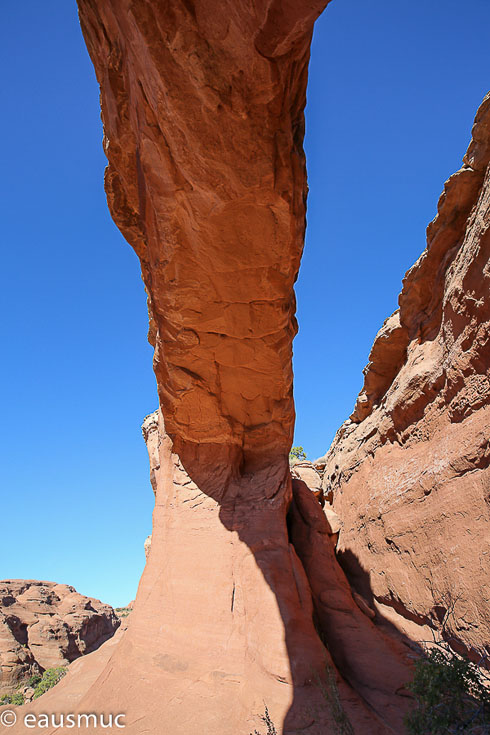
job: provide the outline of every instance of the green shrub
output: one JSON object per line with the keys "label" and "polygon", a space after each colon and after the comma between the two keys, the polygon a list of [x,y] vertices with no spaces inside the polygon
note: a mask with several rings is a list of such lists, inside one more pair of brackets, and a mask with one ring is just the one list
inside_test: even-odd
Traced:
{"label": "green shrub", "polygon": [[33,688],[35,688],[42,678],[40,674],[36,674],[32,675],[28,680],[27,679],[26,686]]}
{"label": "green shrub", "polygon": [[55,668],[47,669],[44,673],[41,679],[35,688],[33,699],[36,699],[57,684],[66,673],[66,667],[59,667]]}
{"label": "green shrub", "polygon": [[18,706],[24,704],[25,700],[24,699],[24,695],[21,693],[15,693],[12,695],[5,695],[0,698],[0,706],[5,705],[13,705]]}
{"label": "green shrub", "polygon": [[306,459],[307,455],[302,446],[295,446],[291,448],[289,455],[289,460],[290,462],[296,459],[296,460],[301,461]]}
{"label": "green shrub", "polygon": [[351,723],[343,707],[338,688],[335,673],[332,667],[327,663],[325,669],[325,680],[317,678],[317,683],[324,699],[328,706],[333,718],[336,735],[354,735],[354,731]]}
{"label": "green shrub", "polygon": [[113,609],[115,612],[118,618],[123,618],[127,617],[130,613],[132,609],[127,607],[123,608],[119,608],[121,607]]}
{"label": "green shrub", "polygon": [[424,657],[417,661],[413,680],[409,687],[415,697],[416,709],[407,715],[405,722],[409,735],[443,735],[455,733],[471,733],[482,735],[490,733],[490,691],[488,687],[488,674],[464,656],[457,655],[444,641],[428,651]]}

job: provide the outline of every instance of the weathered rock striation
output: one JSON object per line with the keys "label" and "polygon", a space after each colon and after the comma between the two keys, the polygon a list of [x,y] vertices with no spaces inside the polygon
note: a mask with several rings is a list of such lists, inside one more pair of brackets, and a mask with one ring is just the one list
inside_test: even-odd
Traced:
{"label": "weathered rock striation", "polygon": [[[196,733],[208,730],[219,733],[250,733],[250,728],[261,727],[259,716],[267,705],[281,734],[302,730],[315,735],[336,734],[338,721],[357,735],[386,735],[400,732],[407,676],[406,651],[397,643],[375,629],[365,610],[354,600],[347,581],[335,558],[331,529],[313,490],[301,480],[294,480],[294,497],[288,513],[289,535],[283,533],[286,520],[273,506],[267,514],[251,505],[248,519],[238,518],[237,530],[231,534],[218,502],[201,491],[184,468],[165,430],[160,410],[144,419],[143,430],[149,452],[151,477],[156,496],[151,548],[132,614],[124,621],[127,629],[70,669],[67,676],[50,694],[19,710],[19,714],[50,712],[61,714],[95,712],[106,717],[123,710],[125,729],[133,733],[155,732]],[[317,634],[318,630],[335,652],[334,661]],[[10,733],[23,732],[21,716]],[[69,728],[47,729],[48,733],[68,732]],[[312,623],[317,615],[317,630]]]}
{"label": "weathered rock striation", "polygon": [[446,182],[435,219],[427,227],[427,248],[405,277],[397,311],[387,320],[376,337],[365,372],[364,386],[351,416],[341,428],[324,460],[323,492],[331,497],[342,522],[337,550],[352,583],[376,607],[379,617],[389,620],[413,639],[431,639],[431,630],[440,629],[443,618],[449,616],[448,634],[457,648],[484,653],[490,651],[490,447],[489,443],[490,407],[490,95],[486,96],[478,112],[463,167]]}
{"label": "weathered rock striation", "polygon": [[313,23],[329,0],[304,0],[286,5],[278,0],[215,3],[196,0],[171,3],[79,0],[81,24],[101,89],[104,146],[109,162],[105,183],[112,217],[140,257],[150,312],[150,341],[156,346],[154,363],[165,424],[177,450],[202,465],[222,463],[220,485],[226,485],[228,477],[254,471],[278,456],[283,460],[291,444],[294,413],[292,390],[291,343],[296,330],[294,288],[304,241],[306,189],[305,158],[302,145],[309,50]]}
{"label": "weathered rock striation", "polygon": [[[351,654],[340,645],[338,670],[314,625],[317,602],[327,624],[342,624],[344,641],[352,626],[361,638],[372,623],[356,604],[334,559],[332,535],[318,531],[328,558],[342,592],[339,614],[317,587],[312,592],[306,572],[309,548],[295,514],[288,460],[294,420],[290,345],[296,331],[294,290],[304,239],[306,192],[305,158],[302,146],[309,48],[314,22],[328,0],[212,2],[201,0],[98,0],[79,0],[81,25],[101,89],[104,146],[109,162],[105,183],[111,215],[140,258],[148,299],[150,330],[161,410],[146,419],[143,429],[148,446],[155,503],[151,548],[127,629],[107,660],[97,655],[98,674],[83,694],[72,675],[61,691],[79,712],[124,712],[127,735],[146,733],[245,735],[263,727],[260,718],[266,704],[280,733],[304,732],[313,735],[335,733],[342,709],[359,735],[398,732],[404,698],[397,689],[407,670],[402,651],[393,651],[383,667],[397,673],[387,682],[375,677],[374,691],[366,695],[365,669],[352,678]],[[312,492],[307,492],[315,510],[322,511]],[[335,706],[325,705],[325,686]],[[296,527],[298,553],[290,537]]]}
{"label": "weathered rock striation", "polygon": [[113,609],[98,600],[81,595],[71,586],[49,582],[30,580],[2,580],[0,584],[0,690],[2,694],[11,693],[29,676],[54,667],[65,666],[77,658],[95,650],[114,634],[120,623]]}
{"label": "weathered rock striation", "polygon": [[[400,727],[406,693],[402,688],[409,674],[404,650],[377,631],[355,603],[344,575],[336,561],[331,531],[314,491],[301,482],[305,495],[299,511],[298,500],[289,508],[287,534],[285,515],[274,506],[262,509],[255,498],[245,510],[229,510],[200,488],[185,469],[166,432],[161,410],[145,418],[143,432],[149,451],[151,476],[156,495],[151,548],[128,633],[112,660],[113,667],[120,660],[135,677],[151,676],[152,686],[164,693],[161,706],[153,715],[180,733],[179,722],[185,712],[182,731],[199,732],[199,721],[210,722],[218,733],[247,733],[258,725],[265,701],[281,733],[301,729],[313,733],[336,732],[332,712],[315,677],[329,670],[337,696],[357,733],[398,732],[385,725],[386,721]],[[337,611],[335,620],[324,621],[331,638],[337,640],[338,660],[333,661],[319,638],[313,623],[317,608],[305,570],[311,546],[293,537],[293,527],[305,522],[319,527],[317,545],[330,564],[316,588],[324,594],[318,605]],[[347,664],[365,631],[361,654],[367,666],[359,669],[358,680],[351,679]],[[368,696],[359,696],[362,681],[370,683]],[[385,646],[383,666],[377,664],[377,652]]]}

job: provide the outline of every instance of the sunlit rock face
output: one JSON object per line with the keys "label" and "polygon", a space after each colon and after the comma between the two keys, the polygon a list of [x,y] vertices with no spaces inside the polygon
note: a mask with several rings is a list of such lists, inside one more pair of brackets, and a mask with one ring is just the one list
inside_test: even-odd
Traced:
{"label": "sunlit rock face", "polygon": [[490,458],[489,434],[490,416],[490,173],[490,95],[486,96],[478,112],[463,167],[446,182],[436,217],[427,230],[427,249],[406,275],[399,301],[400,309],[385,322],[375,341],[365,373],[365,383],[351,418],[342,425],[325,460],[324,492],[330,496],[343,524],[337,548],[343,564],[359,593],[366,594],[382,615],[416,639],[432,638],[431,628],[439,628],[446,614],[455,647],[484,651],[490,644],[490,520],[489,516]]}
{"label": "sunlit rock face", "polygon": [[304,0],[286,4],[277,0],[208,2],[203,0],[162,2],[79,1],[81,26],[100,82],[105,151],[109,161],[106,177],[107,198],[114,220],[140,257],[148,298],[160,402],[169,434],[179,451],[200,452],[208,456],[223,455],[228,474],[269,462],[272,455],[285,455],[291,443],[294,414],[292,392],[291,343],[296,331],[294,288],[304,241],[306,188],[305,159],[302,144],[309,49],[313,23],[328,0]]}
{"label": "sunlit rock face", "polygon": [[285,519],[272,504],[267,511],[256,504],[236,509],[233,532],[227,514],[217,501],[202,491],[185,470],[166,432],[160,410],[145,419],[142,430],[148,446],[152,482],[156,495],[151,548],[134,607],[116,636],[94,653],[71,665],[63,682],[40,699],[19,710],[18,724],[8,732],[24,733],[21,715],[46,713],[102,713],[106,723],[111,715],[123,711],[125,729],[132,733],[216,733],[249,735],[256,728],[265,735],[260,715],[266,705],[279,733],[306,732],[315,735],[338,735],[338,724],[356,735],[385,735],[402,732],[402,715],[407,701],[407,650],[373,625],[367,605],[355,600],[335,556],[330,526],[312,487],[296,478],[288,516],[289,534],[284,533]]}
{"label": "sunlit rock face", "polygon": [[[393,676],[366,699],[363,672],[357,678],[339,674],[314,625],[314,602],[304,566],[310,551],[299,521],[296,527],[303,565],[288,534],[287,512],[294,514],[288,456],[293,430],[291,343],[296,331],[294,290],[304,240],[306,189],[305,159],[302,147],[309,47],[314,22],[328,0],[254,0],[213,2],[208,0],[79,0],[81,25],[100,85],[105,150],[107,155],[106,190],[113,218],[140,258],[148,298],[150,329],[161,411],[146,418],[143,430],[150,454],[151,478],[156,497],[151,548],[127,629],[98,678],[77,701],[79,711],[126,712],[126,733],[245,735],[265,728],[260,718],[267,706],[279,733],[305,732],[311,735],[335,734],[342,711],[361,735],[399,731],[404,701],[397,690],[408,669],[397,651],[393,653]],[[351,616],[365,632],[368,619],[354,602],[346,586],[341,594],[344,637],[349,634]],[[330,545],[325,557],[335,564],[331,534],[321,541]],[[313,493],[307,496],[321,510]]]}
{"label": "sunlit rock face", "polygon": [[48,668],[64,667],[74,660],[95,650],[115,634],[120,622],[111,606],[80,594],[71,586],[36,580],[0,580],[0,696],[14,693],[31,675],[38,675]]}

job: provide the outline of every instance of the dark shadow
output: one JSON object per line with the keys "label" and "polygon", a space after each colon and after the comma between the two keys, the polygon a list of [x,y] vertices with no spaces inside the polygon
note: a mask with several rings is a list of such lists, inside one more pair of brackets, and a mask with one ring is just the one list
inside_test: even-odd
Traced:
{"label": "dark shadow", "polygon": [[[474,663],[480,665],[484,662],[484,668],[488,669],[490,665],[482,652],[467,646],[464,642],[454,631],[456,624],[453,613],[455,601],[437,593],[432,589],[433,599],[441,598],[439,602],[435,603],[428,614],[421,614],[409,609],[401,600],[392,596],[375,597],[370,584],[370,574],[362,565],[359,559],[350,549],[340,550],[336,555],[337,559],[345,574],[352,589],[360,595],[368,603],[371,608],[376,609],[375,624],[410,648],[419,655],[424,655],[424,644],[430,645],[437,641],[444,641],[457,653],[466,657]],[[408,636],[390,620],[380,613],[379,608],[375,608],[375,601],[391,608],[401,617],[420,626],[427,626],[429,636],[425,638],[422,634],[417,642]]]}
{"label": "dark shadow", "polygon": [[[281,731],[288,735],[307,732],[311,735],[322,735],[335,729],[331,714],[327,711],[318,683],[325,679],[325,667],[330,658],[317,634],[313,621],[310,590],[304,571],[289,540],[287,521],[291,495],[291,484],[288,457],[282,454],[272,458],[248,457],[246,462],[230,446],[216,446],[188,444],[180,445],[178,453],[185,470],[201,491],[216,501],[220,505],[219,518],[226,529],[237,533],[241,541],[248,546],[263,577],[275,596],[283,623],[294,694],[294,698]],[[246,466],[247,472],[239,471]],[[250,715],[263,715],[259,712]]]}
{"label": "dark shadow", "polygon": [[264,579],[275,595],[283,622],[293,688],[293,701],[283,724],[284,735],[307,732],[311,735],[323,735],[327,732],[335,732],[335,715],[331,697],[324,694],[334,686],[334,698],[356,732],[400,733],[409,695],[404,685],[411,679],[411,668],[406,658],[407,648],[397,641],[387,641],[387,633],[379,631],[354,602],[348,582],[336,559],[332,542],[325,529],[327,522],[319,502],[303,482],[293,480],[294,500],[291,499],[291,480],[287,456],[269,457],[267,463],[248,461],[247,466],[255,470],[241,475],[236,468],[245,466],[228,446],[185,444],[179,443],[178,452],[184,469],[201,491],[220,505],[219,518],[227,530],[236,532],[252,553]]}
{"label": "dark shadow", "polygon": [[[424,615],[419,615],[406,608],[400,600],[393,598],[375,598],[370,582],[370,577],[369,573],[362,565],[359,559],[349,548],[345,550],[340,550],[336,555],[338,561],[348,580],[351,587],[373,608],[375,601],[391,607],[401,616],[419,625],[426,625],[435,629],[434,621],[429,617]],[[389,620],[382,616],[378,609],[376,615],[378,624],[382,624],[386,628],[395,635],[400,636],[407,644],[411,646],[415,645],[412,640],[404,634]]]}
{"label": "dark shadow", "polygon": [[[367,709],[373,712],[387,725],[400,734],[403,730],[403,716],[411,705],[412,698],[406,686],[412,677],[412,646],[405,645],[400,636],[378,626],[376,619],[377,613],[368,602],[374,599],[368,583],[368,574],[362,574],[363,589],[369,593],[365,596],[352,589],[336,557],[334,543],[324,514],[314,495],[302,480],[293,479],[293,502],[290,510],[292,534],[291,539],[306,572],[310,585],[319,632],[343,678],[361,698]],[[357,570],[361,572],[362,568],[358,563]]]}
{"label": "dark shadow", "polygon": [[9,628],[11,633],[17,642],[22,646],[28,646],[28,641],[27,624],[22,622],[17,616],[13,615],[8,615],[5,617],[5,621]]}

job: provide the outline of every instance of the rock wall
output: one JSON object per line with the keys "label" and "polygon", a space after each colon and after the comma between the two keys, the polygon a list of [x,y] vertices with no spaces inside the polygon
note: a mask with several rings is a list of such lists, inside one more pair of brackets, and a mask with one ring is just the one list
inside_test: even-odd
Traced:
{"label": "rock wall", "polygon": [[[151,548],[132,613],[126,620],[127,629],[68,671],[66,678],[48,695],[18,710],[18,722],[9,733],[23,733],[22,714],[52,712],[59,714],[93,712],[106,717],[123,711],[125,729],[131,733],[161,732],[179,735],[208,732],[230,735],[249,735],[256,728],[263,733],[262,715],[266,705],[279,733],[307,732],[313,735],[338,735],[340,725],[346,734],[373,735],[400,734],[407,695],[404,685],[409,675],[406,649],[379,631],[352,596],[349,585],[335,558],[332,533],[313,489],[297,479],[287,518],[271,504],[266,512],[256,501],[231,512],[201,490],[186,471],[166,432],[160,410],[144,419],[143,432],[149,450],[151,478],[156,495]],[[70,731],[66,727],[46,730],[50,733]]]}
{"label": "rock wall", "polygon": [[[90,691],[80,704],[92,707],[120,707],[120,686],[124,680],[129,733],[160,729],[178,733],[216,732],[222,735],[248,735],[260,722],[266,704],[280,732],[333,733],[336,724],[317,684],[332,662],[314,627],[312,598],[306,575],[288,536],[286,516],[293,495],[288,462],[294,423],[291,346],[296,330],[294,290],[304,240],[306,193],[305,159],[302,144],[309,49],[314,22],[327,0],[220,2],[177,0],[171,3],[79,0],[80,21],[100,86],[105,149],[109,162],[105,182],[111,215],[140,258],[150,314],[149,339],[155,347],[154,365],[162,414],[145,421],[156,498],[151,549],[127,632],[114,654],[103,685]],[[364,732],[382,732],[384,727],[359,696],[333,672],[336,687],[353,723]]]}
{"label": "rock wall", "polygon": [[33,580],[2,580],[0,584],[0,694],[10,694],[31,675],[41,673],[46,669],[67,665],[77,658],[95,650],[115,633],[120,623],[113,609],[97,600],[80,595],[72,586]]}
{"label": "rock wall", "polygon": [[[265,508],[257,497],[229,509],[202,490],[187,472],[166,431],[160,410],[146,418],[142,428],[149,451],[151,476],[156,495],[151,548],[127,635],[112,658],[113,667],[125,666],[131,691],[142,678],[151,680],[153,689],[163,692],[160,706],[142,715],[140,700],[138,712],[144,726],[151,726],[153,716],[175,733],[207,731],[222,733],[248,733],[262,727],[260,717],[266,704],[279,732],[336,733],[332,709],[325,701],[322,688],[327,666],[341,707],[358,734],[393,732],[384,722],[399,722],[404,700],[394,692],[408,679],[404,653],[397,649],[385,657],[391,673],[379,688],[371,684],[376,715],[348,679],[339,674],[314,625],[314,608],[309,581],[287,528],[286,515],[270,502]],[[351,639],[353,630],[370,624],[353,601],[346,579],[335,561],[328,533],[322,541],[341,580],[332,578],[330,592],[324,587],[324,597],[343,610],[343,626],[338,619],[335,634],[339,642]],[[364,651],[372,673],[376,668],[373,655],[379,641],[374,634]],[[305,504],[311,514],[322,510],[313,492],[307,488]],[[91,707],[107,706],[107,691],[89,699]],[[295,517],[291,507],[288,518],[290,529]],[[117,691],[112,696],[114,706],[118,699]],[[339,601],[343,583],[344,599]]]}
{"label": "rock wall", "polygon": [[75,712],[124,713],[127,735],[148,733],[243,735],[264,728],[260,717],[266,705],[280,733],[323,735],[343,730],[361,735],[399,733],[406,695],[402,688],[410,673],[404,649],[381,634],[353,597],[334,556],[332,534],[314,494],[295,482],[294,495],[288,461],[294,421],[290,346],[296,330],[294,290],[304,239],[306,192],[305,160],[302,145],[309,48],[314,21],[328,0],[246,0],[242,2],[203,0],[79,0],[80,21],[100,86],[105,149],[109,162],[105,180],[110,212],[139,257],[148,298],[150,329],[161,411],[145,419],[143,430],[148,444],[155,501],[151,547],[127,630],[107,658],[96,657],[101,669],[82,692],[73,676],[60,690]]}
{"label": "rock wall", "polygon": [[458,650],[476,649],[475,656],[490,650],[490,468],[489,424],[490,420],[490,171],[490,95],[486,96],[478,112],[462,168],[446,182],[434,221],[427,227],[427,248],[405,277],[397,311],[385,322],[375,340],[365,372],[364,386],[350,419],[343,424],[325,458],[320,463],[324,468],[323,488],[343,522],[336,551],[353,584],[377,609],[379,618],[395,625],[414,640],[430,639],[446,617],[447,634]]}
{"label": "rock wall", "polygon": [[109,161],[105,182],[112,217],[140,257],[150,312],[150,340],[155,346],[154,362],[160,401],[168,431],[179,453],[202,467],[213,457],[213,475],[220,456],[223,485],[227,476],[256,470],[276,457],[284,459],[291,444],[294,416],[292,390],[291,343],[296,331],[294,288],[304,241],[306,190],[305,158],[302,145],[309,50],[313,23],[329,0],[219,2],[196,0],[167,3],[122,0],[79,0],[80,21],[100,86],[105,150]]}

